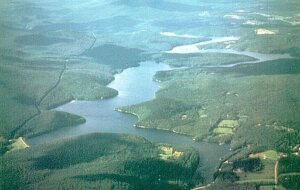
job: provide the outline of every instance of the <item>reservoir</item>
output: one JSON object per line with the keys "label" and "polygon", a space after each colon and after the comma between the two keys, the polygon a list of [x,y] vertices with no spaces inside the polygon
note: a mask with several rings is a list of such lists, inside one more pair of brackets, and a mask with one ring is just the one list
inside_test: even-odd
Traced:
{"label": "reservoir", "polygon": [[[201,162],[199,167],[207,183],[213,180],[213,174],[218,166],[220,161],[229,151],[229,146],[203,142],[194,142],[191,137],[166,131],[154,129],[144,129],[133,127],[137,121],[136,116],[115,111],[119,107],[141,103],[155,98],[155,94],[159,89],[158,83],[153,81],[153,77],[157,71],[169,70],[174,69],[165,64],[159,63],[152,61],[141,62],[139,67],[129,68],[120,73],[115,75],[115,80],[111,82],[108,87],[118,90],[118,96],[106,100],[90,101],[73,101],[55,109],[62,111],[82,116],[86,119],[86,123],[77,126],[72,128],[67,128],[29,139],[27,142],[31,145],[40,144],[45,142],[92,133],[117,133],[130,134],[144,137],[150,141],[156,143],[164,143],[176,146],[186,146],[195,148],[199,153]],[[243,62],[222,66],[212,66],[215,67],[233,67],[242,64],[258,64],[261,62],[273,60],[291,58],[291,56],[284,54],[263,54],[252,52],[242,52],[229,49],[199,49],[199,46],[218,42],[235,41],[239,39],[238,37],[220,37],[202,42],[174,47],[173,49],[164,53],[184,54],[195,53],[206,53],[210,52],[219,53],[226,53],[249,56],[256,59],[253,61]]]}
{"label": "reservoir", "polygon": [[202,171],[206,182],[211,181],[215,170],[219,163],[219,159],[229,152],[229,146],[225,145],[221,146],[217,144],[202,142],[196,142],[190,137],[166,131],[154,129],[143,129],[134,127],[134,125],[137,121],[137,117],[132,115],[122,113],[115,111],[115,109],[122,106],[135,104],[150,100],[155,98],[155,93],[159,88],[158,84],[152,80],[154,75],[158,71],[171,69],[167,64],[160,64],[150,61],[141,63],[139,67],[128,68],[119,74],[115,75],[115,80],[108,85],[110,87],[118,90],[119,95],[111,99],[94,101],[73,101],[55,109],[57,110],[67,112],[82,116],[86,119],[86,123],[79,125],[75,127],[62,129],[54,132],[29,139],[26,141],[31,145],[40,144],[45,142],[92,133],[121,133],[141,136],[152,142],[159,143],[166,143],[175,146],[186,146],[195,148],[199,153],[201,161],[199,169]]}
{"label": "reservoir", "polygon": [[[157,71],[170,70],[174,69],[165,64],[159,63],[152,61],[141,62],[139,67],[134,67],[126,69],[122,72],[115,75],[115,80],[110,83],[108,87],[115,89],[119,92],[118,96],[106,100],[88,101],[73,101],[57,108],[56,110],[70,113],[82,116],[86,119],[86,123],[77,126],[72,128],[67,128],[26,140],[31,145],[40,144],[45,142],[92,133],[117,133],[130,134],[144,137],[150,141],[156,143],[164,143],[176,146],[185,146],[195,148],[199,153],[201,162],[199,168],[202,173],[206,183],[211,182],[213,178],[213,174],[218,166],[221,158],[229,153],[229,146],[203,142],[194,142],[191,137],[162,130],[137,128],[133,126],[137,121],[137,117],[133,115],[118,112],[114,110],[119,107],[141,103],[155,98],[155,94],[159,89],[158,83],[153,81],[153,77]],[[170,51],[165,53],[181,53],[188,54],[195,51],[198,53],[206,53],[210,52],[219,53],[227,53],[250,56],[257,60],[246,62],[241,62],[229,65],[222,66],[212,66],[215,67],[232,67],[243,64],[258,64],[261,62],[273,60],[291,58],[288,54],[263,54],[252,52],[243,52],[227,49],[212,49],[202,50],[197,47],[206,44],[231,40],[238,40],[238,38],[230,37],[224,37],[222,38],[212,39],[207,41],[193,44],[175,47]]]}

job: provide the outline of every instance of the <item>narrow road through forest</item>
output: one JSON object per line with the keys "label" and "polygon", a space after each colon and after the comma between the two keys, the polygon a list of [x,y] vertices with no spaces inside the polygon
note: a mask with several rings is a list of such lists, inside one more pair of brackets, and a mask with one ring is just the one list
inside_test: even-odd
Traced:
{"label": "narrow road through forest", "polygon": [[52,87],[48,89],[36,104],[34,104],[35,109],[36,107],[37,112],[28,118],[20,125],[14,130],[12,132],[10,136],[12,136],[9,138],[15,138],[16,133],[29,122],[41,114],[41,109],[40,107],[42,103],[51,92],[52,92],[58,87],[62,80],[64,74],[67,69],[67,64],[69,60],[69,58],[68,57],[75,56],[79,56],[81,54],[85,51],[93,48],[97,40],[94,34],[93,32],[92,35],[93,40],[90,46],[79,53],[75,55],[69,55],[71,56],[66,57],[65,55],[62,59],[65,59],[62,70],[60,71],[58,79],[56,83]]}

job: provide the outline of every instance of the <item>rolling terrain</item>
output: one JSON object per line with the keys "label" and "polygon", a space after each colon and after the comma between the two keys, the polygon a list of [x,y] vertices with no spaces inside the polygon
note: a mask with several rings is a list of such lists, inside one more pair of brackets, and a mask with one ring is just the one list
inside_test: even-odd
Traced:
{"label": "rolling terrain", "polygon": [[[152,189],[271,189],[275,188],[298,190],[300,185],[300,114],[300,3],[296,0],[264,0],[247,2],[242,0],[193,1],[163,0],[131,1],[108,0],[98,1],[68,1],[2,0],[0,8],[0,151],[0,189]],[[108,86],[118,73],[148,61],[169,65],[171,69],[156,72],[152,79],[160,86],[153,99],[133,105],[124,105],[114,108],[118,111],[135,115],[137,119],[135,126],[144,130],[156,129],[184,135],[196,141],[230,146],[230,151],[215,163],[219,167],[209,168],[215,172],[211,182],[205,181],[205,166],[201,165],[206,157],[190,147],[153,142],[138,135],[101,133],[80,134],[34,145],[26,142],[31,139],[63,129],[71,130],[89,121],[82,115],[59,111],[59,106],[75,101],[100,101],[125,95]],[[145,93],[142,89],[137,95]]]}

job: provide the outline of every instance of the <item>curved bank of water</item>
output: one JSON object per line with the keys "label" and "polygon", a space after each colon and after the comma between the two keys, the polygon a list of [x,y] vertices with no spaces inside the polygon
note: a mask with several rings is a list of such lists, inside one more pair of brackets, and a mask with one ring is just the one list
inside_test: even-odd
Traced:
{"label": "curved bank of water", "polygon": [[138,67],[130,68],[115,76],[115,80],[108,86],[119,91],[119,95],[111,99],[95,101],[73,101],[57,108],[57,110],[71,113],[82,116],[86,119],[86,123],[83,124],[76,127],[63,129],[47,134],[32,138],[27,141],[30,145],[34,145],[52,141],[69,137],[77,136],[85,134],[100,132],[109,133],[120,133],[131,134],[141,136],[155,143],[165,143],[176,146],[188,146],[193,147],[198,150],[201,158],[201,170],[205,172],[205,177],[207,181],[211,181],[214,172],[219,162],[219,158],[222,157],[229,152],[229,147],[216,144],[201,142],[195,142],[190,137],[166,131],[153,129],[144,129],[133,127],[133,126],[137,121],[137,117],[115,111],[115,108],[122,106],[140,103],[155,98],[155,92],[159,89],[158,84],[153,81],[154,74],[158,71],[171,69],[168,65],[162,64],[158,64],[154,62],[144,62]]}
{"label": "curved bank of water", "polygon": [[[167,65],[163,64],[159,64],[150,61],[141,63],[139,67],[130,68],[125,70],[121,73],[116,75],[114,81],[107,86],[118,90],[119,95],[113,98],[107,100],[91,101],[73,101],[65,105],[58,107],[57,110],[71,113],[82,116],[86,119],[86,123],[73,128],[65,128],[51,133],[28,139],[28,144],[33,145],[60,139],[86,134],[99,132],[106,133],[120,133],[131,134],[141,136],[155,143],[166,143],[177,146],[188,146],[193,147],[198,150],[201,158],[201,170],[205,175],[206,182],[211,181],[214,172],[219,163],[219,159],[229,152],[229,146],[226,145],[220,146],[216,144],[201,142],[195,142],[189,137],[167,131],[152,129],[144,129],[132,127],[137,121],[137,117],[115,111],[115,108],[123,106],[135,104],[150,100],[155,97],[155,92],[159,89],[158,84],[153,81],[154,74],[158,71],[172,69]],[[257,59],[251,62],[240,62],[230,66],[234,66],[240,64],[253,63],[257,63],[268,60],[272,60],[289,57],[285,55],[262,54],[250,52],[240,52],[232,50],[221,50],[199,50],[199,53],[213,52],[224,53],[230,53],[242,55],[247,55]],[[216,42],[230,40],[238,40],[234,38],[220,38]],[[193,44],[193,49],[200,44]],[[211,42],[203,42],[202,43],[208,44]],[[216,40],[211,40],[214,44]],[[188,51],[183,52],[188,54]]]}

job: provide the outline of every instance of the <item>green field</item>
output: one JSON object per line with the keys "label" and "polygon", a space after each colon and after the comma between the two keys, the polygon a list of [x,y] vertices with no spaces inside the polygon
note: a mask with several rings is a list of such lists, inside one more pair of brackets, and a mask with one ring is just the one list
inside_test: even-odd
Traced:
{"label": "green field", "polygon": [[232,129],[228,128],[217,128],[213,130],[213,133],[218,134],[233,134],[233,133]]}

